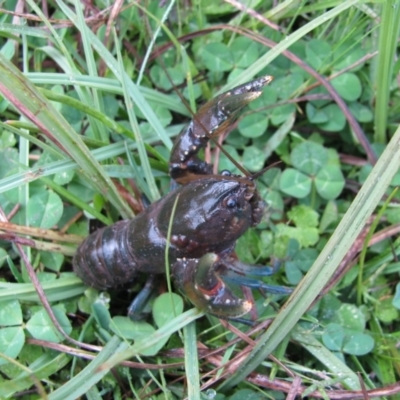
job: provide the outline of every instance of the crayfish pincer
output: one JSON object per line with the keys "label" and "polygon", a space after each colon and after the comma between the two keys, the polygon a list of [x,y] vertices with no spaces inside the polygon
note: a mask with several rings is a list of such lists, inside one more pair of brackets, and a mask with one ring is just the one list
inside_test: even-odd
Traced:
{"label": "crayfish pincer", "polygon": [[[205,147],[210,139],[226,131],[236,118],[243,107],[261,95],[263,86],[271,81],[272,77],[266,76],[239,86],[216,97],[201,107],[190,123],[176,139],[170,158],[170,176],[182,185],[149,207],[132,220],[124,220],[94,232],[82,242],[73,259],[75,273],[88,285],[101,289],[117,287],[133,281],[139,272],[155,275],[164,273],[166,246],[169,246],[169,260],[175,283],[196,307],[221,318],[235,319],[249,312],[253,306],[251,302],[239,298],[228,288],[227,283],[245,286],[281,294],[291,293],[287,288],[268,285],[246,275],[265,276],[273,274],[279,265],[271,267],[244,264],[232,256],[236,240],[250,227],[255,226],[260,222],[264,209],[264,203],[255,186],[254,177],[248,176],[242,177],[225,172],[219,175],[212,175],[212,166],[197,157],[199,150]],[[176,202],[174,217],[170,228],[170,217]],[[166,242],[169,227],[171,231],[170,241]]]}

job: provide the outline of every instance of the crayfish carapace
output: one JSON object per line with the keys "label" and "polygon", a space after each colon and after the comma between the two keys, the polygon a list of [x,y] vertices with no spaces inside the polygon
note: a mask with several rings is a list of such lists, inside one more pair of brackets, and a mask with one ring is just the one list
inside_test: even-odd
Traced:
{"label": "crayfish carapace", "polygon": [[[246,275],[265,276],[274,273],[279,264],[272,267],[243,264],[232,256],[236,240],[250,227],[255,226],[260,222],[265,205],[258,192],[253,177],[233,175],[226,171],[220,175],[212,175],[212,166],[197,157],[199,150],[205,147],[210,139],[225,131],[234,121],[243,107],[261,95],[263,87],[271,81],[273,77],[267,76],[248,82],[220,95],[203,105],[190,123],[176,139],[170,158],[170,176],[183,185],[151,205],[134,219],[121,221],[97,231],[85,239],[76,252],[73,262],[75,272],[87,284],[99,289],[117,287],[133,281],[138,272],[155,275],[164,273],[166,246],[169,245],[169,260],[175,283],[196,307],[216,316],[227,319],[235,319],[249,312],[253,306],[252,302],[238,298],[228,287],[226,283],[231,283],[281,294],[289,294],[291,289],[268,285],[260,280],[250,278]],[[171,229],[171,240],[166,242],[173,206],[177,202]]]}

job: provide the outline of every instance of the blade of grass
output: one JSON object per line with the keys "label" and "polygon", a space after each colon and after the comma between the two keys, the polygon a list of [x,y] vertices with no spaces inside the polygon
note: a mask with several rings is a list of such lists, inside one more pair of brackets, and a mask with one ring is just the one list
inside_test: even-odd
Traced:
{"label": "blade of grass", "polygon": [[95,359],[94,359],[77,375],[71,379],[65,384],[48,396],[48,400],[74,400],[88,392],[88,390],[103,378],[110,370],[104,369],[105,368],[100,369],[100,366],[104,365],[104,362],[114,355],[124,351],[129,346],[123,342],[115,335],[105,346]]}
{"label": "blade of grass", "polygon": [[133,213],[119,194],[110,178],[103,172],[100,165],[94,158],[80,137],[73,129],[64,118],[42,94],[37,89],[32,83],[28,81],[18,69],[0,53],[0,93],[9,101],[24,115],[36,125],[50,140],[54,141],[66,151],[76,162],[81,168],[83,172],[96,189],[106,197],[119,211],[124,218],[129,218],[133,217]]}
{"label": "blade of grass", "polygon": [[400,0],[386,0],[382,5],[379,39],[379,57],[377,58],[378,66],[376,72],[376,82],[374,86],[376,88],[375,125],[374,141],[378,143],[387,143],[386,133],[388,118],[388,104],[394,64],[394,59],[399,37],[400,27]]}
{"label": "blade of grass", "polygon": [[306,333],[303,328],[296,326],[292,333],[292,338],[299,343],[327,368],[333,375],[341,378],[344,385],[351,390],[360,390],[360,386],[359,379],[356,373],[350,368],[334,354],[330,351],[311,334]]}
{"label": "blade of grass", "polygon": [[168,5],[163,15],[159,21],[157,21],[158,25],[154,32],[153,31],[153,36],[146,50],[146,54],[145,54],[137,80],[137,85],[140,85],[143,75],[144,72],[147,67],[147,62],[154,46],[158,35],[159,35],[162,26],[164,26],[164,23],[172,10],[176,0],[172,0]]}
{"label": "blade of grass", "polygon": [[[121,75],[119,63],[96,35],[86,26],[82,27],[85,29],[88,36],[93,47],[101,56],[108,67],[120,81],[124,79],[131,99],[138,107],[166,147],[170,149],[172,146],[172,142],[166,133],[165,130],[152,109],[138,88],[138,86],[133,83],[128,75],[123,70]],[[61,0],[56,0],[61,9],[64,13],[72,22],[76,23],[77,17],[67,5]]]}
{"label": "blade of grass", "polygon": [[45,354],[35,361],[29,366],[30,372],[25,371],[13,379],[6,381],[0,382],[0,399],[12,398],[13,394],[19,393],[30,388],[34,382],[31,375],[34,375],[37,380],[47,380],[52,375],[60,371],[66,365],[70,362],[71,357],[65,354],[60,354],[55,356],[49,352]]}
{"label": "blade of grass", "polygon": [[[115,94],[123,95],[122,86],[120,82],[114,79],[99,77],[94,77],[86,75],[55,73],[45,72],[41,73],[33,72],[23,74],[32,82],[37,85],[39,84],[50,85],[69,85],[73,84],[79,86],[84,86]],[[138,87],[139,90],[142,95],[147,101],[166,108],[170,110],[186,116],[191,116],[191,114],[188,110],[182,103],[174,101],[173,97],[150,88],[144,87]]]}
{"label": "blade of grass", "polygon": [[157,344],[162,337],[169,336],[176,332],[180,329],[204,315],[203,312],[193,308],[174,318],[151,335],[139,341],[122,353],[116,354],[107,361],[101,368],[111,369],[114,366],[123,361],[139,354],[144,350]]}
{"label": "blade of grass", "polygon": [[287,335],[327,283],[359,234],[364,226],[368,218],[372,213],[384,194],[393,177],[400,167],[400,125],[393,137],[371,172],[358,194],[328,242],[307,274],[297,287],[268,330],[260,338],[256,346],[239,368],[221,387],[229,388],[238,384],[264,360],[276,347],[282,339]]}
{"label": "blade of grass", "polygon": [[[42,286],[49,301],[58,301],[75,297],[81,295],[87,288],[78,277],[62,277],[54,281],[44,282],[43,281]],[[22,301],[40,302],[36,289],[32,283],[14,283],[0,282],[0,301],[11,300],[17,298]]]}
{"label": "blade of grass", "polygon": [[185,370],[187,382],[188,390],[188,398],[192,400],[200,400],[200,377],[199,372],[200,368],[198,360],[197,344],[196,331],[196,326],[194,322],[192,322],[183,328],[184,338],[185,364]]}
{"label": "blade of grass", "polygon": [[[29,171],[18,173],[4,178],[0,180],[0,193],[3,193],[9,190],[27,182],[32,181],[41,177],[48,176],[57,173],[78,168],[78,164],[71,160],[61,160],[50,163],[45,166],[39,166],[30,168]],[[126,151],[126,147],[130,149],[136,149],[136,143],[132,142],[127,143],[123,142],[118,142],[92,151],[91,153],[95,160],[100,161],[120,155]],[[156,137],[151,137],[149,141],[156,140]]]}
{"label": "blade of grass", "polygon": [[[54,46],[44,46],[37,49],[44,52],[56,62],[65,72],[70,73],[80,74],[80,68],[75,63],[73,58],[62,40],[46,16],[33,0],[27,0],[29,4],[32,8],[42,20],[52,35],[52,39],[57,45],[58,49]],[[90,104],[95,103],[98,110],[103,110],[100,107],[101,103],[98,95],[96,91],[90,92],[87,87],[80,87],[75,85],[74,88],[80,99],[85,103]],[[108,136],[106,133],[105,128],[90,116],[87,116],[96,138],[104,141],[108,143]],[[91,75],[96,76],[96,70],[94,66],[93,53],[92,55],[85,51],[86,61],[87,61],[83,69],[88,69]],[[86,42],[85,50],[89,47]],[[87,39],[83,36],[82,36],[83,40]]]}
{"label": "blade of grass", "polygon": [[[87,30],[83,28],[86,26],[85,19],[83,13],[83,3],[80,1],[74,0],[75,7],[77,14],[77,24],[81,32],[81,37],[87,66],[88,72],[90,76],[97,76],[97,68],[90,42],[90,39],[87,34]],[[105,142],[108,143],[108,135],[105,130],[103,126],[96,120],[92,118],[91,123],[92,129],[96,138]],[[102,99],[97,90],[92,90],[92,101],[94,104],[96,109],[104,113],[104,105]]]}
{"label": "blade of grass", "polygon": [[217,94],[222,93],[237,85],[243,84],[251,79],[264,68],[268,65],[285,50],[298,41],[307,34],[319,26],[334,18],[335,17],[352,6],[356,5],[361,0],[349,0],[342,2],[337,6],[314,19],[296,31],[289,35],[272,49],[268,51],[265,55],[261,57],[248,68],[240,74],[232,81],[221,88]]}
{"label": "blade of grass", "polygon": [[122,56],[120,50],[115,29],[113,29],[114,39],[117,55],[117,59],[119,64],[122,88],[130,124],[134,134],[141,163],[143,174],[146,178],[146,182],[148,187],[148,191],[150,200],[154,201],[160,198],[160,194],[155,182],[155,180],[150,167],[149,159],[146,152],[143,139],[140,133],[140,129],[138,123],[133,107],[132,98],[128,92],[128,85],[130,81],[127,80],[127,75],[124,73]]}

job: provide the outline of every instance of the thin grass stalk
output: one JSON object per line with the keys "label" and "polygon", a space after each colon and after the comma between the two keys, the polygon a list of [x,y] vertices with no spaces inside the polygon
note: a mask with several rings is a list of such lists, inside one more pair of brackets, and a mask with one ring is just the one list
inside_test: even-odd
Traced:
{"label": "thin grass stalk", "polygon": [[386,131],[388,120],[388,106],[391,82],[393,77],[394,60],[400,29],[400,0],[388,0],[383,2],[382,7],[379,40],[379,53],[375,84],[376,91],[375,122],[375,126],[374,141],[378,143],[387,143]]}
{"label": "thin grass stalk", "polygon": [[188,392],[188,399],[193,400],[200,400],[200,378],[199,369],[200,369],[197,350],[196,326],[195,322],[192,322],[183,328],[184,338],[185,364],[185,369],[187,382]]}
{"label": "thin grass stalk", "polygon": [[235,86],[245,83],[251,79],[264,68],[268,65],[285,50],[305,36],[308,33],[332,19],[349,8],[357,4],[361,0],[348,0],[343,2],[334,8],[314,19],[296,31],[289,35],[273,48],[264,55],[259,58],[258,60],[229,83],[222,87],[217,94],[220,94],[231,89]]}

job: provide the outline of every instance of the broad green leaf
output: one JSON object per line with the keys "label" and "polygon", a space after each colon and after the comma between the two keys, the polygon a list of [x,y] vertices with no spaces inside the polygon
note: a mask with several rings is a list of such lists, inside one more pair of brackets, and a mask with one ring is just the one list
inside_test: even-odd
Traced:
{"label": "broad green leaf", "polygon": [[[1,248],[0,249],[0,268],[2,267],[8,255],[5,249]],[[0,201],[1,203],[1,198]]]}
{"label": "broad green leaf", "polygon": [[264,166],[265,160],[265,156],[263,150],[255,146],[247,146],[244,151],[243,154],[243,165],[248,171],[255,172],[261,170]]}
{"label": "broad green leaf", "polygon": [[256,138],[264,134],[268,126],[268,118],[260,112],[256,114],[251,114],[246,116],[239,121],[238,128],[240,133],[244,136],[250,138]]}
{"label": "broad green leaf", "polygon": [[290,117],[292,113],[296,112],[296,108],[294,104],[286,104],[284,105],[278,106],[273,108],[272,112],[270,115],[270,119],[271,123],[275,126],[279,126],[285,122]]}
{"label": "broad green leaf", "polygon": [[360,63],[360,62],[369,50],[365,49],[361,43],[354,44],[350,38],[349,40],[343,42],[334,48],[333,55],[334,59],[339,60],[334,63],[334,71],[340,71],[352,65],[352,72],[362,69],[367,61]]}
{"label": "broad green leaf", "polygon": [[356,100],[361,96],[362,88],[360,80],[356,74],[348,72],[346,72],[334,78],[331,82],[332,85],[343,99],[349,101],[354,101]]}
{"label": "broad green leaf", "polygon": [[327,200],[332,200],[337,198],[341,193],[343,189],[345,184],[345,180],[339,166],[331,165],[327,165],[320,170],[317,174],[315,178],[315,183],[317,191],[321,197]]}
{"label": "broad green leaf", "polygon": [[0,302],[0,326],[5,327],[3,326],[8,326],[19,325],[23,322],[21,306],[18,300],[9,300]]}
{"label": "broad green leaf", "polygon": [[277,237],[285,236],[291,239],[295,239],[302,247],[309,247],[314,245],[318,242],[319,238],[318,229],[310,227],[302,228],[295,227],[284,224],[278,224],[276,226],[277,234],[276,232]]}
{"label": "broad green leaf", "polygon": [[297,285],[311,266],[317,257],[318,253],[315,249],[309,248],[301,249],[292,257],[289,257],[289,260],[285,262],[285,267],[286,275],[290,284]]}
{"label": "broad green leaf", "polygon": [[312,66],[314,69],[318,70],[324,66],[330,65],[331,56],[332,52],[331,45],[326,41],[319,39],[312,39],[307,43],[305,48],[306,50],[306,55],[308,64]]}
{"label": "broad green leaf", "polygon": [[304,198],[310,193],[311,189],[312,181],[308,176],[301,172],[291,168],[287,168],[282,174],[280,178],[280,190],[289,195],[298,198]]}
{"label": "broad green leaf", "polygon": [[69,183],[73,179],[75,172],[71,170],[66,170],[68,171],[63,171],[58,173],[54,175],[54,182],[58,184],[59,185],[64,185]]}
{"label": "broad green leaf", "polygon": [[91,306],[92,313],[96,320],[99,326],[103,329],[108,331],[110,329],[111,321],[111,317],[110,313],[108,309],[108,299],[101,299],[101,294]]}
{"label": "broad green leaf", "polygon": [[323,112],[328,116],[328,121],[324,123],[318,124],[319,128],[326,131],[333,132],[339,132],[343,130],[346,124],[346,119],[342,111],[337,104],[329,104],[323,108]]}
{"label": "broad green leaf", "polygon": [[[150,75],[153,81],[157,83],[162,89],[166,90],[170,90],[180,85],[184,82],[185,76],[181,68],[177,67],[166,67],[167,72],[160,66],[156,64],[150,70]],[[171,84],[170,78],[173,82]],[[142,116],[144,114],[138,113]]]}
{"label": "broad green leaf", "polygon": [[[271,84],[263,88],[262,94],[256,99],[250,103],[248,107],[253,110],[259,110],[266,107],[273,105],[277,102],[278,94],[279,91],[277,87]],[[261,111],[262,114],[265,114],[265,112]]]}
{"label": "broad green leaf", "polygon": [[292,73],[292,74],[282,77],[276,79],[273,83],[277,90],[278,98],[284,100],[289,99],[303,83],[304,80],[302,75],[299,73]]}
{"label": "broad green leaf", "polygon": [[352,113],[357,120],[362,123],[372,122],[373,118],[373,114],[371,108],[363,104],[361,104],[357,102],[353,102],[349,104],[349,108]]}
{"label": "broad green leaf", "polygon": [[[62,334],[56,329],[47,313],[45,309],[42,309],[33,314],[33,315],[26,324],[26,328],[33,337],[37,339],[44,340],[57,343],[61,342],[64,338]],[[59,306],[53,306],[52,309],[56,318],[66,334],[70,335],[72,329],[71,325],[63,310],[63,307]]]}
{"label": "broad green leaf", "polygon": [[399,312],[396,308],[393,303],[394,299],[392,297],[388,297],[381,300],[381,301],[376,304],[375,311],[375,316],[381,321],[386,324],[388,324],[398,320],[399,316]]}
{"label": "broad green leaf", "polygon": [[114,316],[110,325],[110,329],[116,334],[122,338],[131,340],[135,340],[142,339],[147,337],[155,332],[155,328],[151,325],[145,322],[141,321],[133,321],[127,317],[123,316]]}
{"label": "broad green leaf", "polygon": [[344,330],[341,325],[334,323],[330,323],[326,328],[322,336],[323,343],[329,350],[334,351],[341,351],[344,342],[345,336]]}
{"label": "broad green leaf", "polygon": [[290,218],[297,227],[317,227],[318,225],[319,214],[312,208],[308,206],[304,205],[295,206],[289,211],[287,213],[288,218]]}
{"label": "broad green leaf", "polygon": [[18,166],[18,151],[14,148],[7,148],[1,151],[0,152],[0,178],[2,178],[8,175],[10,170]]}
{"label": "broad green leaf", "polygon": [[63,254],[50,252],[42,251],[41,253],[40,251],[41,261],[45,267],[53,271],[58,272],[59,272],[63,263],[65,258]]}
{"label": "broad green leaf", "polygon": [[263,400],[267,398],[264,395],[258,391],[246,388],[247,389],[242,389],[238,390],[231,396],[226,400]]}
{"label": "broad green leaf", "polygon": [[[17,327],[2,327],[0,330],[0,352],[6,355],[11,358],[16,358],[20,352],[25,342],[25,335],[22,326]],[[0,358],[0,365],[8,364],[8,361],[3,358]]]}
{"label": "broad green leaf", "polygon": [[310,102],[307,102],[306,107],[306,111],[307,117],[310,123],[317,124],[324,123],[328,121],[329,117],[325,111],[324,112],[324,108],[319,108],[315,106]]}
{"label": "broad green leaf", "polygon": [[262,196],[267,205],[266,210],[268,217],[269,218],[273,220],[280,220],[282,217],[283,212],[284,208],[284,203],[281,195],[278,191],[274,190],[269,190],[266,195]]}
{"label": "broad green leaf", "polygon": [[343,352],[349,354],[357,356],[361,356],[367,354],[373,350],[375,344],[373,339],[370,335],[362,333],[357,332],[351,333],[346,331],[346,336],[345,341],[343,345]]}
{"label": "broad green leaf", "polygon": [[393,298],[392,302],[393,306],[400,310],[400,283],[397,283],[396,287],[395,296]]}
{"label": "broad green leaf", "polygon": [[366,323],[364,314],[362,312],[358,307],[352,304],[342,304],[342,305],[335,315],[335,319],[337,323],[338,323],[345,328],[362,332],[365,328]]}
{"label": "broad green leaf", "polygon": [[3,150],[7,148],[12,148],[17,142],[17,141],[14,134],[10,132],[6,131],[3,131],[0,136],[0,150]]}
{"label": "broad green leaf", "polygon": [[164,293],[156,298],[153,304],[152,313],[155,323],[159,329],[172,319],[183,313],[184,306],[182,297],[174,293]]}
{"label": "broad green leaf", "polygon": [[[218,167],[220,171],[224,170],[228,170],[235,174],[241,174],[241,173],[237,168],[237,167],[233,165],[231,161],[228,157],[221,153],[219,161]],[[229,145],[225,145],[224,148],[227,153],[235,160],[240,162],[241,158],[238,153],[238,152],[234,147]]]}
{"label": "broad green leaf", "polygon": [[326,164],[328,156],[327,151],[323,146],[317,143],[310,141],[305,141],[296,146],[293,150],[290,156],[292,166],[304,173],[311,176],[315,176],[322,167]]}
{"label": "broad green leaf", "polygon": [[51,191],[45,191],[31,197],[28,202],[27,207],[27,212],[29,224],[32,226],[41,228],[48,229],[52,227],[57,224],[61,217],[63,212],[63,204],[61,198],[55,193]]}
{"label": "broad green leaf", "polygon": [[233,42],[231,48],[232,56],[234,64],[238,68],[246,68],[253,64],[258,58],[258,52],[259,45],[254,41],[244,36],[238,36]]}
{"label": "broad green leaf", "polygon": [[233,58],[231,50],[224,44],[215,42],[214,43],[210,43],[205,46],[204,47],[201,54],[203,61],[205,65],[210,71],[217,72],[229,71],[233,65]]}
{"label": "broad green leaf", "polygon": [[[110,329],[116,334],[122,338],[126,340],[126,339],[135,340],[135,342],[142,341],[151,336],[156,332],[155,328],[151,325],[145,322],[141,321],[132,321],[127,317],[117,316],[112,319],[112,323],[110,325]],[[157,344],[146,349],[140,352],[143,355],[148,356],[152,356],[156,355],[169,339],[169,336],[161,338],[160,339]]]}
{"label": "broad green leaf", "polygon": [[337,204],[333,201],[328,201],[324,210],[321,217],[320,226],[320,231],[323,232],[329,227],[333,224],[337,222],[339,214]]}

